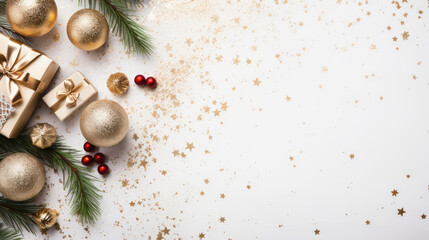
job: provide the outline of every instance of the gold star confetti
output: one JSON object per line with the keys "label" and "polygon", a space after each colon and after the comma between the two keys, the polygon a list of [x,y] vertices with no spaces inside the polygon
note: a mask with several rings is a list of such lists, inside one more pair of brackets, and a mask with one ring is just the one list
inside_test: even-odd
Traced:
{"label": "gold star confetti", "polygon": [[199,236],[200,240],[204,238],[205,236],[205,234],[204,233],[200,233]]}
{"label": "gold star confetti", "polygon": [[167,229],[165,226],[164,230],[160,231],[165,235],[169,235],[170,229]]}
{"label": "gold star confetti", "polygon": [[371,221],[367,220],[365,221],[366,225],[370,225],[370,222]]}
{"label": "gold star confetti", "polygon": [[189,46],[192,46],[190,45],[194,42],[189,38],[188,38],[185,43]]}
{"label": "gold star confetti", "polygon": [[422,214],[421,217],[421,219],[426,219],[426,215],[424,214]]}
{"label": "gold star confetti", "polygon": [[200,194],[202,196],[206,193],[203,191],[201,191]]}
{"label": "gold star confetti", "polygon": [[233,64],[238,65],[239,61],[240,62],[238,54],[234,60],[233,58]]}
{"label": "gold star confetti", "polygon": [[290,161],[293,161],[294,159],[293,155],[292,157],[291,155],[289,158]]}
{"label": "gold star confetti", "polygon": [[217,63],[218,62],[222,62],[222,60],[223,56],[221,55],[220,55],[216,56]]}
{"label": "gold star confetti", "polygon": [[146,165],[149,163],[145,160],[141,161],[139,166],[143,166],[146,170]]}
{"label": "gold star confetti", "polygon": [[376,45],[375,44],[371,44],[369,48],[371,50],[376,50]]}
{"label": "gold star confetti", "polygon": [[194,143],[187,143],[189,142],[186,143],[187,145],[185,149],[189,149],[189,151],[192,151],[193,148],[195,148],[193,144]]}
{"label": "gold star confetti", "polygon": [[209,182],[209,179],[204,179],[204,183],[207,184],[209,184],[210,180]]}
{"label": "gold star confetti", "polygon": [[220,198],[224,199],[225,198],[225,194],[223,192],[221,195],[220,193]]}
{"label": "gold star confetti", "polygon": [[354,154],[350,154],[349,157],[350,159],[354,159],[355,157],[355,155]]}
{"label": "gold star confetti", "polygon": [[222,217],[218,220],[222,223],[224,223],[226,221],[225,217]]}
{"label": "gold star confetti", "polygon": [[251,189],[251,186],[249,185],[246,186],[247,189]]}
{"label": "gold star confetti", "polygon": [[394,196],[398,196],[396,195],[399,194],[399,192],[395,189],[394,188],[391,192],[393,197]]}
{"label": "gold star confetti", "polygon": [[187,155],[183,152],[181,154],[180,152],[180,156],[183,158],[186,158]]}
{"label": "gold star confetti", "polygon": [[164,238],[162,234],[162,232],[159,232],[157,236],[156,240],[163,240]]}
{"label": "gold star confetti", "polygon": [[132,201],[128,204],[132,207],[136,206],[135,205],[135,202]]}
{"label": "gold star confetti", "polygon": [[290,96],[286,96],[286,101],[289,102],[290,102],[291,98]]}
{"label": "gold star confetti", "polygon": [[222,104],[221,108],[223,111],[227,111],[227,109],[229,106],[228,107],[227,102],[221,103],[221,106]]}
{"label": "gold star confetti", "polygon": [[322,66],[322,72],[326,72],[324,73],[328,72],[328,68],[326,66]]}
{"label": "gold star confetti", "polygon": [[261,80],[260,82],[258,78],[257,77],[254,81],[253,79],[254,86],[259,86],[261,82]]}
{"label": "gold star confetti", "polygon": [[216,116],[220,116],[220,111],[217,109],[213,111],[215,117]]}
{"label": "gold star confetti", "polygon": [[410,36],[408,32],[406,31],[404,31],[404,33],[402,35],[403,40],[408,40],[409,36]]}
{"label": "gold star confetti", "polygon": [[320,234],[320,230],[319,229],[315,229],[317,230],[314,230],[315,235],[319,235]]}
{"label": "gold star confetti", "polygon": [[394,42],[395,42],[399,39],[395,36],[392,38]]}
{"label": "gold star confetti", "polygon": [[136,142],[139,138],[137,134],[134,134],[133,137],[133,138]]}
{"label": "gold star confetti", "polygon": [[175,150],[172,152],[174,156],[175,157],[180,155],[179,150]]}
{"label": "gold star confetti", "polygon": [[401,215],[402,216],[407,212],[403,209],[405,208],[400,208],[402,209],[396,209],[398,210],[398,214],[396,215]]}
{"label": "gold star confetti", "polygon": [[162,170],[161,173],[161,174],[165,176],[167,173],[167,171],[166,170]]}

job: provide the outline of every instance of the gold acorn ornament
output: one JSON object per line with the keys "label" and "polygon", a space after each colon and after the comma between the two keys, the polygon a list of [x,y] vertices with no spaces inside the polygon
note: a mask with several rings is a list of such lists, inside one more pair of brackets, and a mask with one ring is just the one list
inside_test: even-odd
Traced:
{"label": "gold acorn ornament", "polygon": [[121,94],[126,92],[129,86],[129,81],[127,77],[124,73],[118,72],[117,73],[111,74],[107,81],[107,86],[110,91],[115,94]]}
{"label": "gold acorn ornament", "polygon": [[69,39],[77,48],[88,51],[92,51],[97,49],[101,47],[107,40],[109,33],[109,28],[108,23],[104,15],[97,11],[92,9],[81,9],[73,14],[70,18],[67,24],[67,34]]}
{"label": "gold acorn ornament", "polygon": [[80,118],[80,128],[83,135],[89,143],[99,147],[110,147],[117,144],[124,139],[128,131],[129,122],[127,113],[122,107],[122,106],[115,102],[110,100],[97,100],[86,107],[83,111]]}
{"label": "gold acorn ornament", "polygon": [[48,208],[42,208],[35,214],[34,219],[34,220],[38,226],[42,229],[46,229],[50,228],[56,224],[57,220],[57,218],[59,214],[56,210]]}
{"label": "gold acorn ornament", "polygon": [[34,125],[30,133],[30,137],[32,141],[33,145],[34,145],[42,149],[44,149],[52,146],[55,142],[57,138],[57,133],[54,127],[51,125],[47,123],[41,123]]}
{"label": "gold acorn ornament", "polygon": [[28,37],[38,37],[47,34],[55,25],[57,17],[57,8],[56,4],[54,0],[7,0],[6,5],[6,16],[12,29],[19,34]]}
{"label": "gold acorn ornament", "polygon": [[37,195],[42,189],[45,183],[46,179],[44,165],[39,159],[28,153],[14,153],[0,161],[0,193],[7,198],[14,201],[25,201],[30,199]]}

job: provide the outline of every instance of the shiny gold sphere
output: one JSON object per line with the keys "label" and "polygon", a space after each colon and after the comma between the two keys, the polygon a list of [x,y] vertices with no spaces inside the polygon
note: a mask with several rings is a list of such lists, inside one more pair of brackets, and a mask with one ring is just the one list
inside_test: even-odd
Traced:
{"label": "shiny gold sphere", "polygon": [[84,109],[80,118],[80,125],[81,131],[86,140],[92,144],[99,147],[109,147],[117,144],[124,139],[128,131],[129,123],[127,113],[122,107],[122,106],[115,102],[110,100],[98,100],[88,105],[88,106]]}
{"label": "shiny gold sphere", "polygon": [[56,224],[58,215],[59,215],[57,211],[53,209],[47,208],[42,208],[35,214],[34,219],[37,225],[42,229],[46,229],[50,228]]}
{"label": "shiny gold sphere", "polygon": [[90,51],[95,50],[102,46],[107,40],[109,32],[109,27],[106,19],[103,14],[95,10],[91,9],[81,9],[72,15],[68,22],[67,27],[67,34],[70,41],[77,47],[83,50]]}
{"label": "shiny gold sphere", "polygon": [[14,153],[0,161],[0,193],[7,198],[14,201],[23,201],[31,199],[41,191],[46,181],[44,165],[39,159],[30,154],[24,153]]}
{"label": "shiny gold sphere", "polygon": [[29,37],[38,37],[47,34],[55,25],[57,17],[57,8],[56,4],[54,0],[7,0],[6,7],[6,16],[13,30],[18,33],[24,36]]}

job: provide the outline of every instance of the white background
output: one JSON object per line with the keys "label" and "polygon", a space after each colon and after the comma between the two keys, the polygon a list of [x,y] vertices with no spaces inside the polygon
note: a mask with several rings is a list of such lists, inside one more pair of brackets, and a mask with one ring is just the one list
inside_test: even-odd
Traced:
{"label": "white background", "polygon": [[[428,239],[429,221],[421,218],[422,214],[429,215],[429,179],[428,174],[429,136],[428,5],[427,1],[398,1],[399,6],[391,1],[326,0],[322,1],[274,0],[263,1],[253,0],[151,0],[136,12],[138,19],[151,33],[156,50],[150,58],[126,53],[119,38],[111,33],[107,45],[94,52],[84,52],[74,47],[67,38],[66,25],[69,18],[79,8],[77,1],[57,1],[59,15],[56,27],[44,37],[34,40],[33,46],[55,60],[61,68],[50,88],[76,70],[81,71],[99,90],[98,98],[116,100],[128,111],[131,128],[125,141],[115,147],[101,150],[107,155],[111,173],[96,184],[103,190],[102,215],[95,225],[79,224],[75,216],[70,216],[70,204],[60,181],[61,175],[48,170],[47,185],[36,200],[60,211],[59,221],[61,230],[51,229],[44,235],[25,235],[29,239],[155,239],[165,227],[170,232],[161,234],[164,239],[198,239],[201,233],[209,239]],[[80,149],[85,141],[80,132],[79,119],[82,109],[62,123],[41,103],[30,124],[44,122],[53,123],[71,146]],[[137,73],[156,77],[159,83],[155,91],[132,85],[124,96],[113,96],[105,86],[109,75],[119,71],[125,73],[132,80]],[[185,153],[186,157],[174,156],[173,150]],[[403,217],[397,214],[401,207],[406,211]],[[396,188],[399,193],[395,198],[390,192]],[[403,39],[404,30],[410,34],[408,40]],[[193,150],[186,149],[187,143],[193,143]],[[141,164],[144,159],[148,162],[145,169]]]}

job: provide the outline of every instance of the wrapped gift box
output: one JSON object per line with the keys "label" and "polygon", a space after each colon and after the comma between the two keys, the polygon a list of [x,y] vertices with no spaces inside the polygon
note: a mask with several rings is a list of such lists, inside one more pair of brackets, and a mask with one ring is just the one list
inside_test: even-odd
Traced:
{"label": "wrapped gift box", "polygon": [[79,71],[75,71],[75,72],[58,85],[52,90],[43,97],[43,100],[62,122],[64,120],[69,116],[93,96],[97,94],[97,90],[95,88]]}
{"label": "wrapped gift box", "polygon": [[17,137],[26,125],[45,91],[59,67],[54,61],[45,55],[21,43],[0,33],[0,71],[1,75],[0,84],[0,90],[10,102],[15,109],[1,129],[0,134],[10,138]]}

